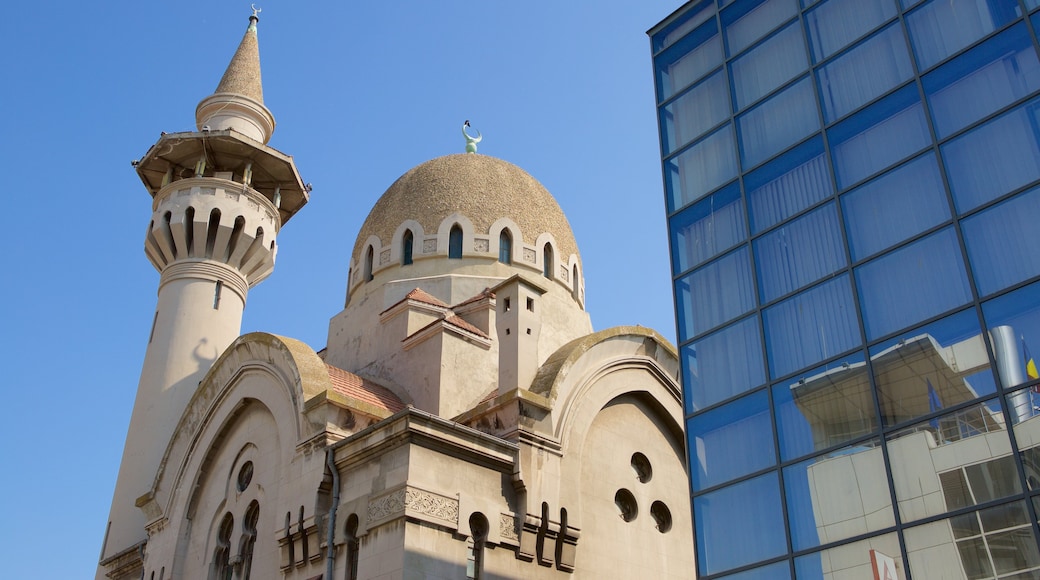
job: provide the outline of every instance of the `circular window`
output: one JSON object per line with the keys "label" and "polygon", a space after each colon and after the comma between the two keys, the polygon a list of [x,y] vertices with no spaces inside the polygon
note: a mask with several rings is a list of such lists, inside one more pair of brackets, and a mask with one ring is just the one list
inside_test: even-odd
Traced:
{"label": "circular window", "polygon": [[651,515],[655,522],[655,525],[659,532],[664,533],[668,532],[672,525],[672,519],[670,511],[664,503],[660,501],[654,501],[651,507]]}
{"label": "circular window", "polygon": [[254,467],[252,461],[247,461],[242,466],[239,471],[237,479],[237,488],[239,492],[243,492],[249,485],[253,475]]}
{"label": "circular window", "polygon": [[619,489],[615,495],[615,504],[618,510],[618,514],[624,521],[629,522],[634,520],[638,514],[638,508],[635,498],[631,492],[626,489]]}
{"label": "circular window", "polygon": [[645,483],[649,482],[652,477],[652,468],[648,459],[644,454],[637,452],[633,454],[631,461],[631,466],[640,482]]}

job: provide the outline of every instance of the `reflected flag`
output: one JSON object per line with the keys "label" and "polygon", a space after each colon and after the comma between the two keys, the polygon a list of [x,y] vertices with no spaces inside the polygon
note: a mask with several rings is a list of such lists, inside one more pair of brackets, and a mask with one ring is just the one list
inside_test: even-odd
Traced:
{"label": "reflected flag", "polygon": [[[1030,354],[1023,335],[1021,338],[1023,353],[1023,357],[1026,362],[1025,364],[1026,372],[1028,379],[1026,380],[1035,380],[1040,379],[1040,373],[1038,373],[1038,369],[1035,361]],[[1034,393],[1040,393],[1040,385],[1036,385],[1032,387]]]}
{"label": "reflected flag", "polygon": [[[943,406],[938,394],[930,381],[930,379],[926,378],[927,389],[928,393],[929,413],[933,413],[942,409]],[[938,418],[933,418],[930,422],[930,424],[933,428],[938,429]]]}

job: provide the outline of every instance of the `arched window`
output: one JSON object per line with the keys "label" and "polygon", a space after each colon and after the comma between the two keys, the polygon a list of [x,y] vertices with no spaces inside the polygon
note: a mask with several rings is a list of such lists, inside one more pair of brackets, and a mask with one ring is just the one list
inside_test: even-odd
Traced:
{"label": "arched window", "polygon": [[575,300],[580,300],[580,288],[579,273],[577,265],[575,264],[572,270],[572,288],[573,296]]}
{"label": "arched window", "polygon": [[241,565],[241,573],[239,577],[242,580],[250,580],[251,570],[251,565],[257,534],[256,528],[259,516],[259,503],[255,500],[250,503],[247,509],[244,517],[243,526],[243,535],[240,544],[240,549],[239,553]]}
{"label": "arched window", "polygon": [[461,227],[457,224],[452,226],[449,235],[449,242],[448,257],[452,259],[461,259],[463,254],[463,233]]}
{"label": "arched window", "polygon": [[233,516],[228,512],[224,517],[218,530],[215,552],[214,553],[213,568],[214,578],[218,580],[232,580],[234,569],[230,562],[231,558],[230,542],[234,527]]}
{"label": "arched window", "polygon": [[475,513],[470,516],[469,521],[471,535],[467,542],[467,573],[466,578],[469,580],[477,580],[483,577],[482,573],[483,563],[483,554],[489,528],[487,520],[481,513]]}
{"label": "arched window", "polygon": [[507,229],[503,229],[500,234],[499,247],[499,255],[498,260],[503,263],[507,264],[511,264],[512,246],[512,238],[509,231]]}
{"label": "arched window", "polygon": [[403,236],[402,243],[402,265],[409,265],[413,263],[413,252],[414,238],[412,233],[410,230],[406,230]]}
{"label": "arched window", "polygon": [[551,280],[553,278],[553,269],[554,267],[553,250],[550,243],[546,243],[543,249],[543,276]]}
{"label": "arched window", "polygon": [[364,279],[366,282],[373,280],[373,272],[374,250],[370,245],[367,250],[365,258],[364,271]]}
{"label": "arched window", "polygon": [[346,533],[347,569],[346,580],[357,580],[358,574],[359,541],[357,536],[358,526],[358,518],[356,514],[351,514],[347,520],[345,529]]}

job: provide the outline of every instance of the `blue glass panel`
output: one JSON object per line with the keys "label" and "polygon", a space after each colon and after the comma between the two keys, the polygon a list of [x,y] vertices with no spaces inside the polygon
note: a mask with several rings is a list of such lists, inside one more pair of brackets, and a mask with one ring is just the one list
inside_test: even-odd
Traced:
{"label": "blue glass panel", "polygon": [[684,392],[689,395],[687,412],[692,412],[726,399],[761,385],[765,379],[763,367],[761,339],[757,317],[750,317],[682,348]]}
{"label": "blue glass panel", "polygon": [[872,340],[963,304],[972,298],[955,233],[950,227],[926,238],[876,259],[856,269],[856,278],[868,339]]}
{"label": "blue glass panel", "polygon": [[756,234],[833,194],[833,187],[823,149],[822,136],[818,135],[745,176],[744,182],[749,198],[751,229]]}
{"label": "blue glass panel", "polygon": [[691,464],[691,483],[695,491],[714,486],[760,470],[776,463],[766,390],[753,394],[695,417],[687,421],[687,433]]}
{"label": "blue glass panel", "polygon": [[711,258],[746,238],[747,234],[744,217],[743,202],[741,198],[739,184],[735,182],[729,186],[710,195],[669,219],[674,275],[683,272]]}
{"label": "blue glass panel", "polygon": [[815,62],[825,59],[896,15],[897,9],[893,0],[828,0],[815,9],[807,13],[805,18]]}
{"label": "blue glass panel", "polygon": [[962,227],[979,295],[986,295],[1040,274],[1040,247],[1035,239],[1040,228],[1040,189],[1033,189],[963,221]]}
{"label": "blue glass panel", "polygon": [[727,46],[727,54],[731,56],[737,54],[783,22],[798,12],[798,0],[739,0],[721,12],[721,19],[725,30]]}
{"label": "blue glass panel", "polygon": [[976,312],[969,309],[908,332],[872,347],[870,353],[884,424],[890,426],[996,392],[996,386]]}
{"label": "blue glass panel", "polygon": [[764,321],[771,377],[783,376],[853,348],[860,343],[860,332],[855,310],[848,275],[842,275],[771,307],[764,312]]}
{"label": "blue glass panel", "polygon": [[694,513],[696,522],[699,572],[703,575],[713,574],[780,555],[786,552],[786,539],[777,474],[771,473],[698,497],[694,498]]}
{"label": "blue glass panel", "polygon": [[720,580],[791,580],[790,571],[788,562],[782,561],[776,563],[719,578]]}
{"label": "blue glass panel", "polygon": [[[787,467],[783,471],[788,517],[793,549],[797,551],[845,539],[852,536],[893,526],[895,522],[880,440],[874,439]],[[834,421],[842,421],[845,417],[834,417]]]}
{"label": "blue glass panel", "polygon": [[932,0],[906,16],[906,22],[920,70],[924,70],[1004,25],[1020,15],[1017,0]]}
{"label": "blue glass panel", "polygon": [[706,131],[717,125],[730,115],[730,100],[726,77],[721,69],[667,105],[661,108],[660,119],[663,153],[667,155],[694,139],[698,138]]}
{"label": "blue glass panel", "polygon": [[[1001,381],[1005,388],[1011,388],[1040,377],[1034,375],[1033,367],[1040,371],[1040,283],[1035,283],[983,304],[983,311],[989,335],[996,359]],[[1033,361],[1032,369],[1028,363]]]}
{"label": "blue glass panel", "polygon": [[1036,9],[1034,8],[1040,7],[1040,0],[1025,0],[1025,3],[1028,9],[1031,10]]}
{"label": "blue glass panel", "polygon": [[657,92],[658,102],[663,102],[710,71],[718,67],[723,62],[722,45],[715,20],[711,19],[660,54],[654,58],[655,68],[657,75]]}
{"label": "blue glass panel", "polygon": [[738,119],[743,167],[750,168],[818,130],[820,125],[815,96],[810,79],[806,78],[749,111]]}
{"label": "blue glass panel", "polygon": [[900,24],[897,22],[819,69],[817,74],[826,122],[832,122],[895,87],[913,76],[913,71]]}
{"label": "blue glass panel", "polygon": [[702,1],[686,9],[683,15],[661,30],[653,36],[653,51],[657,52],[669,46],[684,36],[692,30],[715,15],[715,0],[702,0]]}
{"label": "blue glass panel", "polygon": [[834,203],[830,203],[792,222],[787,223],[754,241],[755,260],[761,301],[765,303],[811,283],[844,267],[846,262],[838,218]]}
{"label": "blue glass panel", "polygon": [[859,260],[885,249],[949,219],[951,213],[942,182],[940,171],[934,154],[928,153],[850,192],[842,197],[843,214],[846,222],[846,230],[853,259]]}
{"label": "blue glass panel", "polygon": [[1040,102],[1035,100],[943,145],[942,152],[957,211],[963,213],[997,197],[1040,178],[1040,130],[1037,113]]}
{"label": "blue glass panel", "polygon": [[809,66],[801,25],[796,21],[732,62],[730,68],[733,81],[734,102],[738,111],[754,102],[804,71]]}
{"label": "blue glass panel", "polygon": [[665,162],[665,175],[668,192],[669,211],[673,211],[699,199],[712,190],[734,178],[737,172],[737,166],[732,126],[727,125]]}
{"label": "blue glass panel", "polygon": [[680,342],[713,328],[743,314],[755,306],[754,294],[747,247],[743,246],[730,254],[708,264],[676,281],[675,288]]}
{"label": "blue glass panel", "polygon": [[931,144],[931,138],[916,86],[908,86],[840,123],[828,131],[836,176],[840,188],[845,188]]}
{"label": "blue glass panel", "polygon": [[922,81],[928,98],[938,137],[943,138],[1040,88],[1040,63],[1024,23],[1020,23],[923,77]]}
{"label": "blue glass panel", "polygon": [[799,457],[867,435],[877,430],[878,422],[869,377],[863,355],[857,354],[804,372],[797,376],[776,385],[772,389],[781,457],[785,461]]}

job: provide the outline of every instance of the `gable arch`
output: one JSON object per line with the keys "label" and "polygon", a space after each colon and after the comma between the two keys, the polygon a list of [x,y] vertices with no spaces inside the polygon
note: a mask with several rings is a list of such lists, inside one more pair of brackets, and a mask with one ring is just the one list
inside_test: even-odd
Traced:
{"label": "gable arch", "polygon": [[405,232],[410,231],[413,237],[413,259],[421,254],[425,233],[421,225],[418,221],[411,219],[407,219],[400,224],[394,232],[391,241],[391,248],[390,263],[400,265],[403,259],[404,251],[403,245]]}

